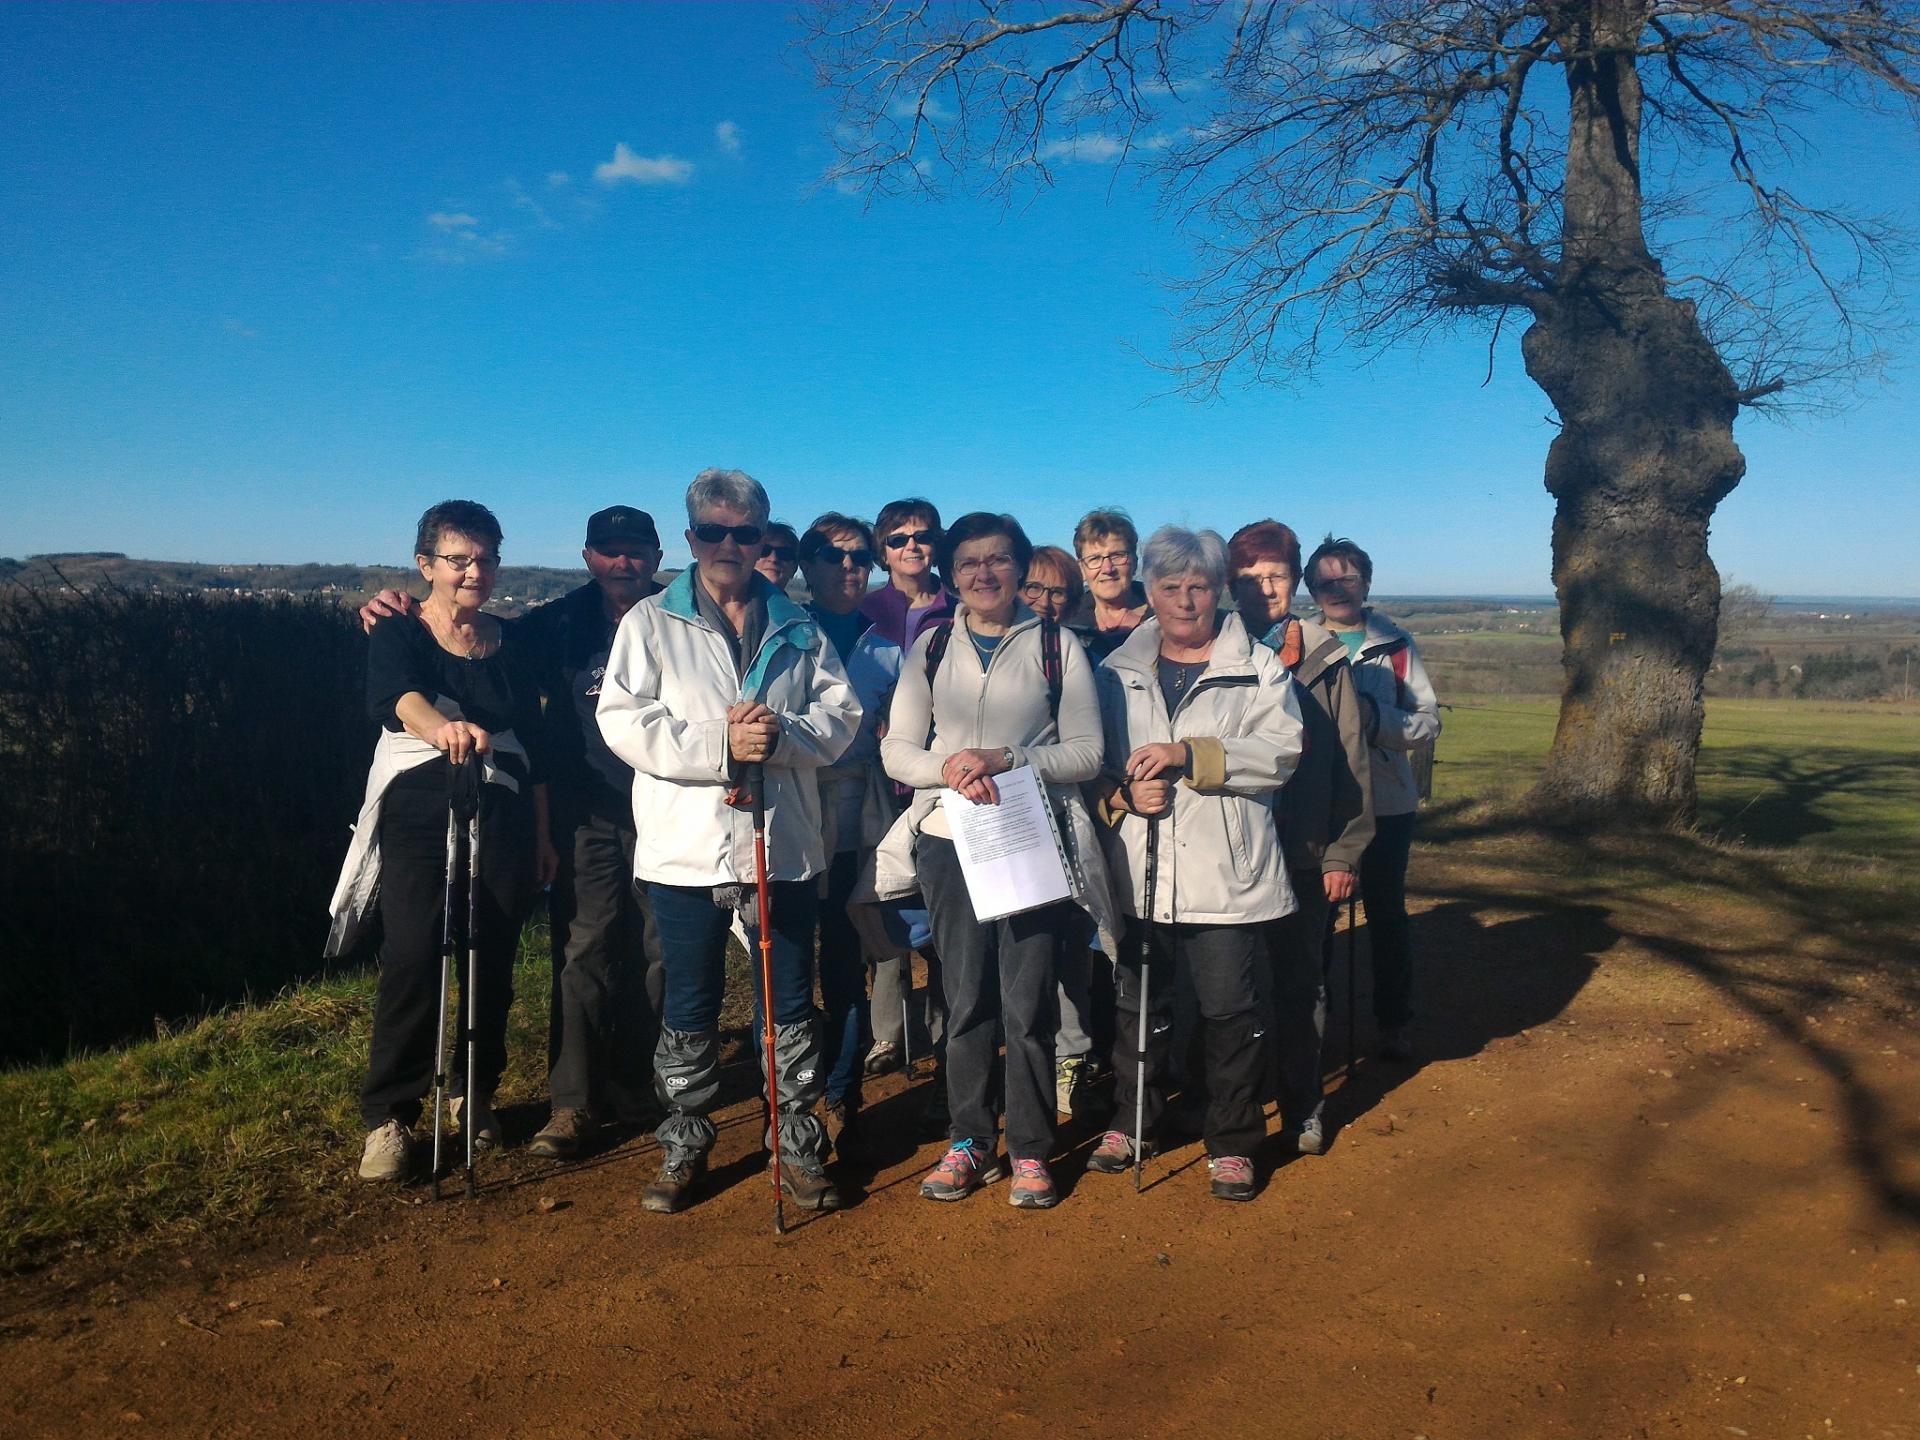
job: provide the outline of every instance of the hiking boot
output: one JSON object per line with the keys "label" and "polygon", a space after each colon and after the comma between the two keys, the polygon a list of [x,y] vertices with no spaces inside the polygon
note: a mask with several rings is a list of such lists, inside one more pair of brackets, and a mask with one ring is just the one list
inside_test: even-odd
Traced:
{"label": "hiking boot", "polygon": [[563,1161],[576,1158],[592,1128],[592,1119],[586,1110],[571,1108],[555,1108],[547,1124],[534,1136],[528,1147],[528,1154],[540,1158]]}
{"label": "hiking boot", "polygon": [[1414,1049],[1406,1025],[1387,1028],[1382,1034],[1379,1049],[1380,1058],[1389,1061],[1403,1063],[1414,1060]]}
{"label": "hiking boot", "polygon": [[1211,1194],[1216,1198],[1234,1201],[1251,1201],[1255,1195],[1255,1174],[1253,1164],[1249,1158],[1240,1156],[1221,1156],[1208,1158],[1208,1168],[1211,1179]]}
{"label": "hiking boot", "polygon": [[1319,1155],[1325,1152],[1326,1142],[1322,1120],[1316,1115],[1299,1126],[1285,1126],[1281,1133],[1280,1141],[1283,1152],[1305,1155]]}
{"label": "hiking boot", "polygon": [[1074,1103],[1081,1084],[1086,1065],[1085,1058],[1076,1056],[1058,1060],[1056,1064],[1056,1110],[1059,1115],[1071,1117],[1074,1113]]}
{"label": "hiking boot", "polygon": [[869,1150],[865,1143],[860,1124],[860,1111],[857,1105],[844,1101],[826,1103],[824,1107],[824,1122],[827,1136],[835,1158],[843,1163],[860,1164],[869,1159]]}
{"label": "hiking boot", "polygon": [[866,1057],[863,1068],[866,1077],[876,1077],[902,1068],[903,1058],[900,1048],[891,1041],[876,1041]]}
{"label": "hiking boot", "polygon": [[923,1181],[919,1191],[923,1198],[944,1201],[958,1201],[983,1185],[1003,1177],[1004,1172],[997,1158],[981,1159],[971,1138],[953,1142],[943,1159]]}
{"label": "hiking boot", "polygon": [[404,1179],[409,1169],[412,1144],[410,1132],[397,1120],[391,1119],[367,1134],[358,1171],[359,1177],[365,1182],[395,1182]]}
{"label": "hiking boot", "polygon": [[[498,1147],[502,1141],[502,1131],[498,1118],[487,1101],[479,1100],[474,1103],[472,1115],[476,1148]],[[450,1122],[449,1134],[461,1134],[466,1097],[455,1096],[449,1102]]]}
{"label": "hiking boot", "polygon": [[797,1207],[812,1211],[840,1210],[845,1204],[844,1196],[827,1176],[821,1171],[783,1164],[781,1175],[781,1190]]}
{"label": "hiking boot", "polygon": [[[1088,1169],[1107,1174],[1122,1174],[1132,1169],[1134,1164],[1134,1145],[1131,1137],[1119,1130],[1108,1130],[1088,1159]],[[1151,1155],[1151,1146],[1145,1146],[1147,1153]]]}
{"label": "hiking boot", "polygon": [[642,1191],[641,1203],[643,1208],[656,1213],[675,1213],[686,1208],[691,1203],[693,1190],[705,1173],[707,1156],[698,1152],[675,1154],[669,1152],[653,1182]]}
{"label": "hiking boot", "polygon": [[1014,1159],[1013,1164],[1013,1177],[1009,1194],[1009,1204],[1016,1208],[1031,1209],[1047,1209],[1057,1205],[1059,1197],[1045,1163],[1037,1159]]}

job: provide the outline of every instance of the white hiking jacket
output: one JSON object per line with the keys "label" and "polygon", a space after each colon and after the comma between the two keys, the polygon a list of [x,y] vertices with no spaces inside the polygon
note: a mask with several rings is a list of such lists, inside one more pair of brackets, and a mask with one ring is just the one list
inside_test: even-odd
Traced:
{"label": "white hiking jacket", "polygon": [[725,804],[730,785],[727,710],[741,699],[759,700],[780,716],[780,738],[765,768],[769,879],[787,881],[809,879],[826,868],[816,771],[837,759],[855,735],[862,712],[837,655],[805,611],[758,576],[769,612],[764,640],[738,679],[729,642],[700,615],[692,592],[697,567],[690,566],[666,590],[631,607],[616,631],[601,689],[596,718],[608,746],[635,771],[632,794],[636,828],[635,873],[639,879],[686,887],[756,883],[751,812]]}
{"label": "white hiking jacket", "polygon": [[943,762],[955,750],[1012,748],[1015,766],[1029,765],[1047,789],[1069,853],[1076,903],[1086,910],[1104,937],[1117,935],[1117,919],[1102,850],[1079,786],[1101,771],[1103,744],[1091,663],[1071,632],[1061,631],[1061,693],[1057,726],[1050,709],[1039,618],[1023,604],[1017,605],[1014,622],[983,667],[968,631],[965,606],[955,616],[953,633],[931,688],[926,677],[926,655],[934,630],[923,631],[902,661],[880,754],[887,774],[916,791],[912,801],[876,850],[875,890],[882,900],[903,897],[918,888],[912,850],[922,827],[937,812]]}
{"label": "white hiking jacket", "polygon": [[1441,729],[1437,697],[1412,637],[1389,618],[1370,608],[1365,611],[1366,636],[1351,668],[1356,691],[1373,703],[1362,707],[1367,713],[1374,814],[1390,817],[1417,811],[1420,797],[1407,752],[1435,742]]}
{"label": "white hiking jacket", "polygon": [[[1251,644],[1238,615],[1225,613],[1206,667],[1169,717],[1155,670],[1161,629],[1153,617],[1143,622],[1096,672],[1106,739],[1108,775],[1121,779],[1128,756],[1142,744],[1186,741],[1194,747],[1194,773],[1174,786],[1172,810],[1160,819],[1152,918],[1162,923],[1249,924],[1278,918],[1297,909],[1273,812],[1276,793],[1290,776],[1301,753],[1304,728],[1292,677],[1269,648]],[[1149,821],[1123,813],[1108,838],[1109,867],[1125,913],[1140,919],[1148,915],[1146,875]]]}

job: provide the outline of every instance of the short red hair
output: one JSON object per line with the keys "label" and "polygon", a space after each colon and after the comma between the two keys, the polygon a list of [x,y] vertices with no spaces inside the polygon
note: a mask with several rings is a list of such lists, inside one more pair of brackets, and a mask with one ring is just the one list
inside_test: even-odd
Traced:
{"label": "short red hair", "polygon": [[1298,581],[1301,577],[1301,544],[1295,532],[1285,524],[1269,518],[1245,525],[1235,532],[1228,544],[1229,572],[1236,573],[1264,561],[1284,563],[1291,569]]}

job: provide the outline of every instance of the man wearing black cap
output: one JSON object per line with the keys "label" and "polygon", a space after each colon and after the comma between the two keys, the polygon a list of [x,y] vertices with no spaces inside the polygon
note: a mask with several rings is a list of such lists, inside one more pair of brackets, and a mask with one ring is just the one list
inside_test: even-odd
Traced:
{"label": "man wearing black cap", "polygon": [[[645,510],[615,505],[590,516],[582,555],[592,579],[566,595],[531,611],[520,620],[519,638],[540,656],[553,841],[562,862],[549,899],[553,974],[549,1043],[551,1118],[529,1146],[529,1153],[558,1160],[576,1157],[591,1127],[590,1109],[637,1121],[647,1111],[658,997],[659,946],[645,897],[632,882],[636,833],[631,797],[632,770],[608,749],[595,719],[600,683],[618,623],[634,604],[662,589],[652,579],[663,555],[653,519]],[[415,608],[409,596],[385,590],[361,611],[362,621]]]}
{"label": "man wearing black cap", "polygon": [[640,600],[661,590],[653,578],[663,554],[653,519],[646,511],[614,505],[589,517],[583,554],[591,582],[525,616],[521,629],[543,656],[542,689],[547,698],[547,740],[553,839],[562,861],[550,902],[553,968],[549,1058],[552,1113],[528,1153],[552,1159],[573,1159],[589,1131],[591,1106],[636,1120],[647,1104],[657,1007],[642,967],[657,974],[660,950],[644,895],[633,883],[636,838],[631,769],[608,749],[595,718],[602,677],[619,620]]}

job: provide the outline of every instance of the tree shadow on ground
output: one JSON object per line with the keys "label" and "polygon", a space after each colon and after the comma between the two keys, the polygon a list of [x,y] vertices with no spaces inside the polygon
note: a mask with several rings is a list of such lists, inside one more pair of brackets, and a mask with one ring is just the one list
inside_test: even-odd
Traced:
{"label": "tree shadow on ground", "polygon": [[[1494,898],[1451,895],[1440,904],[1411,916],[1415,960],[1416,1060],[1398,1063],[1376,1057],[1377,1032],[1371,1017],[1371,968],[1365,923],[1359,926],[1355,956],[1344,931],[1334,937],[1334,960],[1329,983],[1329,1020],[1324,1055],[1344,1072],[1347,1054],[1357,1057],[1352,1072],[1328,1097],[1325,1119],[1332,1133],[1356,1122],[1428,1064],[1477,1056],[1494,1040],[1518,1035],[1560,1016],[1592,976],[1602,955],[1621,938],[1603,905],[1514,895]],[[1483,920],[1489,909],[1524,912],[1511,918]],[[1354,977],[1352,1026],[1349,1030],[1348,975]]]}
{"label": "tree shadow on ground", "polygon": [[1870,795],[1894,790],[1910,781],[1914,764],[1911,756],[1851,748],[1823,748],[1817,751],[1783,754],[1774,750],[1740,750],[1703,757],[1702,767],[1736,792],[1736,796],[1703,805],[1702,826],[1767,846],[1793,846],[1838,831],[1838,822],[1820,808],[1836,794]]}
{"label": "tree shadow on ground", "polygon": [[[1894,867],[1726,845],[1683,831],[1617,829],[1563,830],[1541,825],[1521,811],[1453,807],[1434,816],[1414,872],[1430,892],[1464,906],[1534,906],[1599,910],[1616,935],[1711,988],[1825,1076],[1837,1094],[1841,1140],[1849,1164],[1882,1214],[1906,1226],[1920,1225],[1920,1187],[1901,1174],[1899,1158],[1912,1143],[1894,1104],[1856,1071],[1856,1061],[1826,1033],[1826,1020],[1841,1005],[1863,1005],[1902,1021],[1920,1007],[1920,929],[1914,921],[1915,878]],[[1453,875],[1454,865],[1500,869],[1513,880],[1505,890]],[[1418,955],[1416,979],[1436,973],[1434,956]],[[1630,903],[1657,896],[1654,906]]]}

